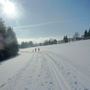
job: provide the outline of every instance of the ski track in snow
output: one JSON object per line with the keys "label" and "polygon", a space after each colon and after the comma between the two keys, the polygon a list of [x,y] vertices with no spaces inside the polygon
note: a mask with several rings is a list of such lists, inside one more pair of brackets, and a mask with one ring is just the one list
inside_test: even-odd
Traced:
{"label": "ski track in snow", "polygon": [[[40,52],[36,53],[32,52],[33,54],[32,53],[32,58],[27,63],[17,74],[10,78],[9,78],[7,82],[0,85],[0,90],[88,90],[90,89],[89,85],[86,85],[85,83],[87,80],[87,78],[82,75],[82,73],[77,70],[73,65],[60,56],[54,53],[50,52],[46,51],[48,52]],[[25,53],[29,53],[29,51],[25,51],[27,52],[23,52]],[[57,56],[60,59],[56,59]]]}
{"label": "ski track in snow", "polygon": [[[71,89],[72,90],[89,90],[89,85],[90,84],[86,85],[85,81],[86,83],[88,80],[82,73],[77,70],[79,69],[77,69],[66,60],[63,59],[65,58],[60,57],[56,54],[51,52],[47,53],[46,51],[46,54],[50,59],[47,60],[51,62],[47,62],[51,64],[52,62],[52,65],[53,63],[52,68],[55,67],[58,69],[54,71],[59,71],[57,72],[63,75],[61,75],[64,82],[66,81],[67,88],[68,87],[70,87]],[[55,57],[59,57],[58,61],[57,59],[56,61]],[[65,87],[65,85],[63,83],[62,87],[64,85],[64,89]],[[68,89],[65,89],[66,90],[70,90],[69,88]],[[59,77],[60,75],[57,77],[60,79]],[[53,56],[54,54],[54,58]],[[58,75],[57,73],[56,75]],[[85,82],[83,82],[84,80]]]}

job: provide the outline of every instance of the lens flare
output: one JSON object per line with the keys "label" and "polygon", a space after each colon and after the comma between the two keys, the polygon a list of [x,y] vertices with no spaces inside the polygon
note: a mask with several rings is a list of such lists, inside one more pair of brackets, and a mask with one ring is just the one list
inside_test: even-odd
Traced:
{"label": "lens flare", "polygon": [[0,0],[0,4],[2,5],[2,10],[4,14],[10,17],[16,17],[17,15],[16,7],[14,3],[8,0]]}

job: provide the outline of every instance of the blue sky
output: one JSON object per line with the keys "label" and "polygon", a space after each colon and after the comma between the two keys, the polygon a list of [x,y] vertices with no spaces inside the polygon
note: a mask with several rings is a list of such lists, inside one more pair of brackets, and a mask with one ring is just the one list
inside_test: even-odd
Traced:
{"label": "blue sky", "polygon": [[51,37],[61,37],[67,34],[68,35],[72,35],[76,32],[79,32],[81,34],[83,33],[85,29],[89,29],[90,27],[90,0],[9,0],[14,3],[15,3],[17,9],[16,13],[20,16],[12,19],[11,18],[6,16],[7,15],[1,15],[1,17],[3,17],[6,24],[14,27],[14,30],[18,38],[23,39],[21,38],[26,39],[24,38],[28,39],[30,38],[30,39],[34,38],[35,39]]}

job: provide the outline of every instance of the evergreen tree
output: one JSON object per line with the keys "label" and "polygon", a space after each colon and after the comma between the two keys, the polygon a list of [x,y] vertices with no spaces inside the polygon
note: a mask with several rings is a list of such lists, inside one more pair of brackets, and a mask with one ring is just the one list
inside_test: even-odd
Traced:
{"label": "evergreen tree", "polygon": [[[0,59],[5,59],[11,56],[13,56],[17,54],[18,50],[18,44],[15,33],[14,32],[12,28],[11,27],[7,28],[6,27],[2,19],[0,19]],[[3,45],[3,50],[2,48]]]}
{"label": "evergreen tree", "polygon": [[3,38],[5,38],[6,34],[6,28],[2,19],[0,17],[0,36]]}
{"label": "evergreen tree", "polygon": [[55,45],[56,43],[57,45],[57,40],[56,39],[53,41]]}
{"label": "evergreen tree", "polygon": [[14,32],[12,28],[10,27],[8,27],[7,32],[7,36],[5,40],[7,52],[8,52],[9,56],[16,55],[18,51],[18,44],[15,33]]}
{"label": "evergreen tree", "polygon": [[85,30],[84,34],[84,38],[87,38],[88,34],[87,30]]}
{"label": "evergreen tree", "polygon": [[66,44],[68,41],[68,37],[66,36],[68,35],[64,36],[63,40],[64,40]]}
{"label": "evergreen tree", "polygon": [[90,39],[90,28],[88,32],[88,36]]}

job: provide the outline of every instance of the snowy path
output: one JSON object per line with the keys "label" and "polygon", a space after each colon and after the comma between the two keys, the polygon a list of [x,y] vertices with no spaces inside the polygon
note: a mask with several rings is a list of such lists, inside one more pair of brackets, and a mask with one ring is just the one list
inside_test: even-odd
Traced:
{"label": "snowy path", "polygon": [[56,64],[54,63],[53,58],[48,55],[47,59],[47,63],[50,68],[51,71],[52,69],[52,72],[51,72],[53,76],[53,78],[57,79],[55,80],[58,84],[60,90],[71,90],[68,84],[68,82],[67,84],[64,78],[60,72]]}
{"label": "snowy path", "polygon": [[53,69],[54,74],[55,74],[57,78],[56,82],[57,80],[59,84],[60,82],[60,86],[63,88],[60,90],[89,90],[90,86],[90,83],[89,83],[88,84],[84,82],[89,82],[88,79],[88,78],[83,75],[79,70],[78,72],[78,69],[69,62],[68,63],[68,59],[67,59],[64,57],[63,57],[51,52],[47,53],[46,51],[46,55],[48,56],[47,60],[50,67],[51,65],[51,69]]}
{"label": "snowy path", "polygon": [[[28,56],[29,58],[29,59],[25,64],[17,73],[12,76],[14,77],[9,78],[6,83],[0,85],[0,90],[90,90],[90,85],[89,85],[90,83],[84,83],[89,81],[88,80],[87,77],[86,77],[79,71],[78,70],[73,64],[66,60],[68,59],[63,56],[61,56],[55,53],[49,52],[51,51],[43,52],[45,51],[34,53],[35,52],[30,53],[30,52],[27,51],[27,57],[23,59],[26,59],[26,61]],[[29,56],[29,53],[32,55]],[[21,56],[22,58],[22,53]],[[25,51],[24,53],[26,53]]]}

